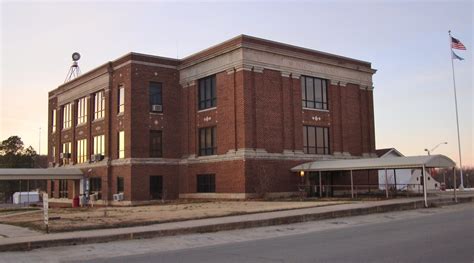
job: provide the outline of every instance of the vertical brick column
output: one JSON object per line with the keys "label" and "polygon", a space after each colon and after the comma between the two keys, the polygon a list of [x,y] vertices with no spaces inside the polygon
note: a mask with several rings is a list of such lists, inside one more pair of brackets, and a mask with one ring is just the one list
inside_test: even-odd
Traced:
{"label": "vertical brick column", "polygon": [[345,123],[345,118],[347,118],[346,95],[346,91],[345,91],[347,83],[339,81],[338,83],[340,107],[339,111],[340,117],[340,121],[341,133],[340,140],[342,152],[343,155],[350,155],[348,145],[349,144],[345,142],[345,139],[348,135],[348,129],[350,129]]}
{"label": "vertical brick column", "polygon": [[252,86],[254,94],[253,98],[254,120],[253,118],[254,128],[253,132],[254,134],[254,149],[265,149],[264,140],[264,121],[265,123],[264,114],[264,110],[261,104],[257,103],[259,98],[261,98],[265,95],[264,90],[263,69],[252,69]]}
{"label": "vertical brick column", "polygon": [[282,98],[282,110],[283,136],[283,150],[292,152],[295,151],[295,109],[295,103],[294,99],[295,95],[295,91],[293,87],[293,78],[298,76],[289,72],[281,72],[282,80],[281,79],[282,87],[282,92],[281,90]]}
{"label": "vertical brick column", "polygon": [[294,140],[293,145],[294,143],[294,151],[299,153],[303,153],[303,132],[302,127],[303,119],[302,102],[301,83],[299,74],[291,73],[291,87],[293,96],[292,100],[293,104],[293,125],[294,137],[293,135]]}
{"label": "vertical brick column", "polygon": [[77,115],[78,114],[77,109],[77,102],[76,100],[72,102],[71,113],[72,111],[71,118],[71,129],[70,127],[71,135],[71,164],[76,164],[77,162],[77,150],[76,135]]}
{"label": "vertical brick column", "polygon": [[87,102],[87,141],[87,147],[88,159],[91,160],[90,157],[93,153],[93,139],[92,134],[93,106],[93,97],[90,93],[86,98]]}
{"label": "vertical brick column", "polygon": [[197,104],[197,87],[198,89],[197,81],[192,81],[187,88],[188,90],[188,101],[189,123],[188,122],[189,128],[188,134],[189,146],[187,151],[189,155],[197,155],[197,150],[198,146],[197,139],[198,141],[197,120],[197,113],[198,109]]}

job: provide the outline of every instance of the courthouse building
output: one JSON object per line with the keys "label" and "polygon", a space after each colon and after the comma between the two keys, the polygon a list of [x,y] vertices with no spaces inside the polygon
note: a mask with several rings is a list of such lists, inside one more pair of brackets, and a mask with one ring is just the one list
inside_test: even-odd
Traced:
{"label": "courthouse building", "polygon": [[[372,75],[376,72],[368,62],[244,35],[234,38],[182,59],[177,59],[134,53],[130,53],[96,68],[68,82],[49,92],[49,115],[48,144],[50,167],[79,168],[88,179],[87,189],[102,202],[121,194],[122,204],[144,203],[156,199],[197,198],[250,198],[261,194],[279,196],[290,195],[298,191],[297,185],[301,182],[300,174],[289,171],[292,167],[309,161],[375,157],[375,146]],[[55,201],[70,199],[82,193],[84,186],[77,180],[53,180],[48,182],[48,192]],[[339,180],[336,173],[331,180]],[[373,179],[377,183],[377,173]]]}

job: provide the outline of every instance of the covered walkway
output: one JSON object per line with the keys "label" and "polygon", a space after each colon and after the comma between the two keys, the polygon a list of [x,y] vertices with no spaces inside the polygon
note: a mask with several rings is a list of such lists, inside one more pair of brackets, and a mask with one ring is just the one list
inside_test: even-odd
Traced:
{"label": "covered walkway", "polygon": [[[18,192],[26,192],[27,195],[32,189],[46,192],[49,184],[48,181],[59,180],[66,182],[65,180],[73,180],[74,184],[73,191],[79,186],[79,181],[84,178],[84,174],[80,169],[74,168],[9,168],[5,169],[0,169],[0,203],[4,202],[8,203],[13,201],[13,193]],[[65,186],[67,190],[67,185],[65,185]],[[60,189],[61,185],[59,185]]]}
{"label": "covered walkway", "polygon": [[[450,168],[454,169],[456,165],[454,161],[443,155],[427,155],[425,156],[410,156],[404,157],[382,158],[354,159],[337,160],[315,161],[301,164],[292,168],[291,171],[298,172],[303,175],[307,172],[318,172],[320,182],[321,182],[321,172],[336,171],[347,171],[350,173],[351,189],[351,197],[354,198],[354,184],[353,171],[368,170],[385,170],[385,176],[387,176],[387,169],[421,169],[423,177],[423,185],[426,185],[426,168]],[[423,187],[423,193],[425,201],[425,206],[428,206],[427,199],[427,194],[426,187]],[[319,183],[320,193],[322,192],[322,184]],[[388,187],[384,188],[388,198]],[[456,199],[456,191],[453,192]]]}
{"label": "covered walkway", "polygon": [[82,171],[80,169],[72,168],[13,168],[9,169],[0,169],[0,180],[47,180],[76,179],[83,179],[84,176]]}

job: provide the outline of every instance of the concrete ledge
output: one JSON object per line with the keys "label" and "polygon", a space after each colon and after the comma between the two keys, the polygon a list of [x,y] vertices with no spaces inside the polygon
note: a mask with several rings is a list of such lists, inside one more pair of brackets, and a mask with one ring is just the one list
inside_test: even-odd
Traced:
{"label": "concrete ledge", "polygon": [[[348,209],[344,209],[332,211],[307,213],[284,216],[250,220],[222,220],[224,223],[198,225],[194,226],[173,227],[166,229],[160,229],[143,231],[138,228],[119,232],[115,234],[91,234],[88,236],[75,235],[75,237],[65,237],[68,233],[45,235],[37,237],[33,237],[31,241],[22,241],[11,239],[0,239],[0,251],[16,251],[29,250],[39,248],[61,246],[97,243],[125,240],[140,239],[196,233],[203,233],[259,227],[297,223],[342,217],[364,215],[378,213],[416,209],[425,207],[422,199],[412,201],[378,205]],[[430,206],[435,206],[456,204],[451,198],[437,198],[429,201]],[[474,196],[468,196],[466,197],[458,197],[458,203],[474,202]]]}

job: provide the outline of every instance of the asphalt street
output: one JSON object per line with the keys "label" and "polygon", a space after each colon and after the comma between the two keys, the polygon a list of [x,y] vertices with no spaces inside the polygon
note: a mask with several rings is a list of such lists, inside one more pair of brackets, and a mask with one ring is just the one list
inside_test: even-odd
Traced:
{"label": "asphalt street", "polygon": [[12,252],[0,253],[0,262],[180,262],[463,262],[474,263],[474,203],[470,203],[440,208],[422,209],[324,220],[312,222],[211,233],[184,235],[179,236],[63,247],[44,248],[26,252]]}
{"label": "asphalt street", "polygon": [[470,262],[474,262],[474,209],[455,211],[451,213],[434,214],[430,216],[380,223],[296,235],[222,245],[157,253],[107,259],[94,262]]}

